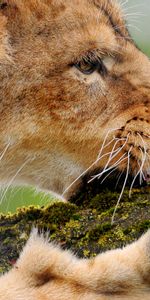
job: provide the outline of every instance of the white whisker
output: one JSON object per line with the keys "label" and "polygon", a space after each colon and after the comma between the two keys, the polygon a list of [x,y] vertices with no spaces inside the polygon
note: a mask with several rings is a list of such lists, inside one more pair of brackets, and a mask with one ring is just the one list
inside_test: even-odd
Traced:
{"label": "white whisker", "polygon": [[17,171],[10,181],[9,182],[6,189],[5,190],[1,199],[0,198],[0,203],[2,203],[4,198],[5,198],[5,196],[8,190],[16,178],[17,176],[26,165],[28,162],[32,160],[31,158],[29,159],[27,159],[21,166]]}
{"label": "white whisker", "polygon": [[144,8],[144,5],[142,4],[136,4],[138,5],[129,6],[123,9],[123,11],[130,11],[132,9],[137,8],[141,7],[139,8]]}
{"label": "white whisker", "polygon": [[[127,27],[129,28],[130,27],[135,29],[140,32],[141,32],[140,28],[139,28],[135,25],[127,23]],[[124,25],[120,26],[115,26],[114,28],[117,30],[125,27],[124,26]]]}
{"label": "white whisker", "polygon": [[3,151],[0,155],[0,159],[1,161],[7,151],[11,143],[8,143]]}
{"label": "white whisker", "polygon": [[128,2],[128,0],[124,0],[126,1],[120,2],[121,7],[123,8]]}
{"label": "white whisker", "polygon": [[142,184],[142,178],[143,168],[146,161],[147,156],[147,152],[145,143],[143,137],[138,133],[137,133],[141,140],[142,140],[144,151],[144,156],[142,151],[141,149],[142,155],[142,166],[140,174],[140,184]]}
{"label": "white whisker", "polygon": [[109,146],[112,142],[116,140],[117,138],[114,137],[111,141],[106,144],[103,149],[104,149]]}
{"label": "white whisker", "polygon": [[114,211],[112,218],[112,223],[111,221],[112,225],[114,224],[114,220],[116,212],[120,203],[121,197],[122,199],[123,192],[124,192],[127,181],[129,175],[130,161],[130,153],[132,149],[132,147],[131,147],[128,152],[128,159],[127,170],[126,175],[122,189],[118,200],[116,205]]}
{"label": "white whisker", "polygon": [[109,134],[112,132],[119,130],[119,128],[115,128],[117,129],[112,129],[108,131],[104,139],[102,146],[98,155],[98,160],[101,155],[105,145],[107,139]]}
{"label": "white whisker", "polygon": [[127,24],[127,27],[130,28],[136,29],[138,32],[142,33],[142,30],[135,25],[131,24]]}
{"label": "white whisker", "polygon": [[[114,145],[109,157],[107,162],[102,172],[94,176],[93,177],[89,182],[93,181],[94,179],[99,178],[106,172],[109,170],[110,170],[117,165],[118,165],[118,164],[122,158],[122,156],[114,165],[107,169],[108,166],[111,160],[115,158],[121,151],[126,144],[128,140],[129,134],[128,135],[126,139],[121,139],[117,140],[115,144]],[[123,141],[121,140],[125,140],[125,143],[120,147],[114,151],[115,148],[118,142]],[[126,155],[125,153],[123,156],[123,158],[125,154]]]}
{"label": "white whisker", "polygon": [[89,171],[98,163],[101,159],[110,154],[110,152],[109,152],[105,154],[95,160],[96,161],[92,163],[94,164],[91,164],[89,168],[88,168],[75,179],[65,190],[62,195],[63,198],[65,194],[75,183]]}
{"label": "white whisker", "polygon": [[[143,178],[145,181],[145,177],[143,171],[141,169],[141,175]],[[141,166],[138,161],[137,162],[140,169]],[[143,158],[143,152],[141,153],[142,155]],[[142,178],[140,179],[141,181],[142,179]],[[139,181],[142,182],[140,184],[143,182]]]}
{"label": "white whisker", "polygon": [[98,179],[105,173],[111,170],[115,167],[119,165],[121,163],[126,159],[128,158],[124,156],[127,154],[125,152],[116,163],[115,163],[110,167],[105,170],[104,170],[100,173],[92,177],[92,179],[88,181],[88,183],[92,182],[94,179],[98,178]]}
{"label": "white whisker", "polygon": [[[132,189],[137,178],[141,173],[143,171],[143,167],[145,162],[142,158],[142,162],[139,170],[135,176],[130,187],[129,194],[129,198],[131,198],[132,193]],[[143,155],[142,149],[141,151],[142,155]]]}
{"label": "white whisker", "polygon": [[[114,145],[109,157],[107,162],[103,170],[104,171],[105,171],[109,164],[112,159],[113,159],[119,154],[126,144],[128,140],[129,134],[128,135],[126,139],[121,139],[117,140],[115,144]],[[116,150],[115,149],[116,146],[118,142],[123,141],[125,140],[125,143]]]}
{"label": "white whisker", "polygon": [[[132,41],[132,37],[128,36],[125,37],[117,36],[118,41],[119,39],[123,41],[125,40],[129,41],[127,40]],[[124,47],[120,47],[120,49],[125,50],[127,49]],[[120,50],[120,52],[121,52],[121,51]]]}
{"label": "white whisker", "polygon": [[66,188],[61,196],[64,197],[66,193],[73,185],[89,171],[103,158],[111,153],[112,152],[107,153],[103,155],[102,154],[103,149],[107,146],[110,145],[115,138],[113,138],[105,147],[105,144],[109,134],[112,132],[119,130],[119,128],[115,128],[117,129],[112,129],[108,131],[105,137],[101,147],[100,151],[96,160],[83,172]]}
{"label": "white whisker", "polygon": [[122,176],[124,171],[122,171],[119,175],[119,176],[116,183],[115,188],[117,188],[117,186]]}
{"label": "white whisker", "polygon": [[144,173],[143,175],[143,168],[145,161],[145,160],[142,150],[141,151],[142,159],[143,165],[140,171],[140,185],[142,185],[142,181],[143,177]]}
{"label": "white whisker", "polygon": [[[117,166],[124,161],[127,157],[126,154],[128,153],[124,153],[118,160],[118,161],[114,163],[111,167],[113,167]],[[125,156],[126,156],[126,157],[125,158]]]}
{"label": "white whisker", "polygon": [[113,170],[109,172],[101,182],[101,185],[114,171],[119,167],[115,167],[114,169],[113,167]]}
{"label": "white whisker", "polygon": [[123,16],[125,16],[125,18],[132,16],[134,17],[145,16],[143,17],[147,16],[147,15],[141,12],[130,12],[132,13],[127,13]]}

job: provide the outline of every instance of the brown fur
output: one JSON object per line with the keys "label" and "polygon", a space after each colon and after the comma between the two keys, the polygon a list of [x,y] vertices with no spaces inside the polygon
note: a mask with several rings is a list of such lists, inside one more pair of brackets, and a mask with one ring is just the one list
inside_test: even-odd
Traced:
{"label": "brown fur", "polygon": [[86,300],[138,300],[142,299],[146,300],[150,299],[150,284],[145,278],[149,279],[150,269],[150,258],[149,254],[150,248],[150,231],[138,241],[130,245],[125,248],[107,252],[103,254],[99,255],[95,258],[90,260],[79,260],[69,252],[60,250],[59,248],[50,243],[42,236],[38,236],[35,229],[22,253],[20,258],[12,270],[0,278],[0,300],[17,300],[21,299],[25,300],[65,300],[69,299],[73,300],[77,300],[81,299]]}
{"label": "brown fur", "polygon": [[[26,163],[22,170],[14,178],[13,183],[20,183],[34,184],[40,188],[54,192],[61,195],[71,183],[95,161],[107,132],[114,127],[119,129],[115,133],[115,137],[127,137],[130,132],[128,142],[124,148],[110,164],[114,163],[125,152],[132,146],[130,165],[130,172],[134,175],[139,168],[137,161],[142,159],[143,143],[138,134],[140,133],[144,141],[147,153],[150,153],[150,120],[149,115],[150,100],[149,96],[150,74],[150,63],[147,57],[136,48],[127,31],[121,10],[115,1],[77,0],[70,1],[34,0],[11,0],[3,2],[9,4],[1,9],[1,21],[0,26],[2,44],[0,84],[1,114],[0,124],[1,132],[1,141],[0,146],[1,152],[9,142],[9,147],[0,164],[1,183],[7,183],[24,163]],[[107,72],[106,76],[102,76],[96,72],[91,75],[85,75],[71,65],[87,55],[104,58],[111,57],[113,61],[106,64]],[[93,168],[103,168],[108,158],[107,156],[96,164]],[[63,195],[68,199],[76,188],[76,184]],[[145,175],[149,172],[148,156],[143,168]],[[127,160],[117,168],[126,170]],[[112,145],[105,149],[104,153],[111,150]],[[111,132],[108,137],[110,141],[114,132]],[[118,142],[117,148],[124,142]]]}
{"label": "brown fur", "polygon": [[[0,180],[2,184],[33,184],[41,188],[64,196],[67,200],[77,188],[79,181],[66,191],[69,185],[96,160],[101,146],[109,130],[116,128],[118,130],[109,133],[107,141],[111,141],[112,137],[128,139],[122,150],[108,165],[114,164],[124,153],[130,152],[130,173],[134,175],[139,171],[139,164],[143,163],[143,176],[149,176],[150,134],[150,61],[134,44],[126,28],[122,12],[115,1],[101,0],[3,0],[0,7],[0,112],[1,116],[0,121],[1,134],[0,143],[1,158],[0,169]],[[93,261],[78,261],[70,254],[48,245],[39,238],[31,239],[27,245],[16,267],[9,273],[0,278],[0,300],[18,299],[23,298],[29,300],[83,299],[87,300],[100,299],[149,299],[149,275],[150,271],[149,250],[149,233],[138,242],[122,250],[113,251],[99,256]],[[96,71],[90,75],[83,74],[76,68],[74,64],[88,57],[102,60],[107,70],[105,74]],[[109,156],[99,161],[91,169],[104,167]],[[118,169],[126,171],[127,167],[127,161],[119,164]],[[114,143],[103,149],[103,154],[112,150]],[[117,147],[121,146],[125,142],[119,141]]]}

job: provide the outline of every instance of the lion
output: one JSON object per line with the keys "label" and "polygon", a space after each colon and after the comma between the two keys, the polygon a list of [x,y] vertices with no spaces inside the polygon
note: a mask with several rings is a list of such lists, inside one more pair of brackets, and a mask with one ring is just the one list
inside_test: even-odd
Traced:
{"label": "lion", "polygon": [[[130,189],[131,190],[137,178],[148,182],[150,174],[150,61],[137,47],[128,31],[123,13],[118,3],[114,0],[0,0],[0,7],[0,124],[1,131],[0,140],[0,179],[1,185],[23,184],[32,185],[46,191],[50,191],[64,199],[69,200],[78,189],[85,174],[96,172],[95,178],[99,178],[116,169],[125,173],[124,189],[129,173],[133,178]],[[136,299],[149,299],[149,233],[136,243],[122,250],[112,251],[89,261],[80,261],[67,252],[62,253],[58,248],[48,244],[38,237],[30,239],[14,269],[0,278],[0,293],[1,299],[25,299],[30,300],[39,299],[82,299]]]}
{"label": "lion", "polygon": [[38,235],[37,230],[33,230],[31,235],[18,261],[10,272],[0,278],[0,299],[3,300],[60,300],[81,300],[142,300],[150,300],[150,281],[149,277],[150,271],[150,231],[138,241],[130,245],[123,249],[118,249],[101,254],[92,259],[78,259],[68,251],[64,251],[55,245],[49,242],[47,238],[42,235]]}
{"label": "lion", "polygon": [[126,171],[129,164],[129,172],[133,177],[140,173],[146,180],[149,176],[150,134],[150,99],[149,95],[150,73],[150,63],[148,58],[137,48],[128,32],[122,11],[116,1],[98,0],[67,1],[37,0],[5,0],[1,1],[0,32],[1,45],[0,52],[0,87],[1,111],[0,126],[1,130],[0,149],[2,157],[0,167],[0,180],[2,185],[9,184],[27,184],[36,186],[43,190],[53,192],[68,200],[77,190],[82,180],[81,174],[90,171],[108,169],[115,166],[121,171]]}

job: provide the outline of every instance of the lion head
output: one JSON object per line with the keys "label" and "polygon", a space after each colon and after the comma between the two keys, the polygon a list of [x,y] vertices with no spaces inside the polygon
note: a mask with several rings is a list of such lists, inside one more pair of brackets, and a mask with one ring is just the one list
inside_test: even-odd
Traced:
{"label": "lion head", "polygon": [[103,170],[98,176],[115,168],[133,176],[132,187],[136,178],[147,180],[150,174],[150,61],[137,47],[128,32],[122,11],[116,1],[100,0],[65,0],[2,0],[0,8],[0,37],[1,41],[0,52],[0,82],[1,116],[0,120],[1,136],[0,142],[1,156],[0,172],[1,176],[1,182],[18,182],[37,185],[41,188],[52,191],[69,198],[79,181],[75,179],[88,172],[98,168]]}

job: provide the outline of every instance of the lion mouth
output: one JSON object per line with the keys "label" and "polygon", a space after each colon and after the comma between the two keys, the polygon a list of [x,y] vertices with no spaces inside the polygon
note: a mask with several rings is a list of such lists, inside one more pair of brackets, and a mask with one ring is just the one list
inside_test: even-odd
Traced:
{"label": "lion mouth", "polygon": [[150,183],[150,167],[148,170],[143,172],[144,174],[144,178],[147,183]]}
{"label": "lion mouth", "polygon": [[[112,218],[112,222],[114,221],[114,217],[119,204],[124,192],[125,188],[127,185],[130,174],[131,176],[131,181],[129,189],[129,197],[131,197],[133,188],[138,180],[141,186],[145,181],[146,183],[150,182],[150,157],[149,153],[150,145],[150,139],[148,134],[142,132],[137,130],[129,130],[124,127],[123,129],[114,131],[113,135],[113,139],[109,141],[105,138],[101,149],[97,159],[97,163],[103,159],[105,160],[105,156],[107,157],[105,164],[103,168],[100,172],[90,178],[89,183],[98,178],[102,184],[106,180],[117,170],[125,174],[124,180],[119,198]],[[108,132],[107,136],[110,134]]]}
{"label": "lion mouth", "polygon": [[[138,186],[143,186],[150,182],[150,136],[146,133],[142,132],[139,130],[132,128],[132,130],[126,126],[123,128],[117,129],[112,129],[107,132],[102,144],[101,148],[99,152],[95,161],[65,190],[64,194],[79,180],[84,181],[84,177],[86,183],[93,183],[96,179],[96,185],[103,186],[111,180],[115,180],[114,187],[118,185],[121,190],[120,194],[112,219],[113,224],[116,211],[121,200],[126,187],[128,188],[129,192],[129,197],[131,197],[133,188]],[[111,187],[108,183],[107,188]],[[147,128],[148,133],[150,128]]]}
{"label": "lion mouth", "polygon": [[[119,170],[127,173],[127,178],[130,173],[134,177],[134,181],[140,174],[141,179],[140,181],[144,180],[148,182],[150,179],[150,148],[148,135],[141,134],[141,132],[136,131],[125,131],[119,130],[113,135],[113,139],[108,142],[107,139],[105,139],[99,154],[95,163],[98,163],[104,159],[105,163],[103,169],[98,173],[92,177],[89,181],[90,182],[97,178],[101,179],[105,173],[106,174],[106,178],[116,170]],[[146,140],[145,138],[146,135]]]}

